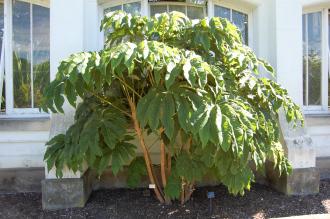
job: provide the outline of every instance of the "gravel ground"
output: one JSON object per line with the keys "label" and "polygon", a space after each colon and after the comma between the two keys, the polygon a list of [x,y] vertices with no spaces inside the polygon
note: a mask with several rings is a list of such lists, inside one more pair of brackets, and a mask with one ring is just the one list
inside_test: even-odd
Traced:
{"label": "gravel ground", "polygon": [[[103,190],[94,192],[91,196],[85,208],[81,209],[72,209],[56,211],[43,211],[41,208],[41,194],[36,193],[32,193],[9,195],[0,195],[0,218],[105,218],[118,218],[122,219],[127,218],[258,218],[281,217],[297,215],[316,214],[321,214],[330,213],[330,180],[321,182],[320,190],[320,194],[301,197],[288,197],[277,192],[265,186],[256,184],[244,197],[234,197],[229,194],[223,186],[199,188],[195,192],[192,199],[184,207],[176,203],[169,206],[160,205],[152,196],[146,196],[145,190]],[[209,214],[209,201],[206,197],[207,191],[215,191],[216,197],[213,201],[213,214]]]}

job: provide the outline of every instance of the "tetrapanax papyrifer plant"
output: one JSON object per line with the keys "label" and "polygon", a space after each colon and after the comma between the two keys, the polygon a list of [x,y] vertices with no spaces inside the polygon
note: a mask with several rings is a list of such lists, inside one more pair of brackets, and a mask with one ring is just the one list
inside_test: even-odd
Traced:
{"label": "tetrapanax papyrifer plant", "polygon": [[[61,62],[56,78],[46,90],[43,102],[43,109],[55,112],[63,112],[62,106],[66,99],[76,110],[75,121],[65,134],[60,134],[49,141],[45,157],[49,169],[56,167],[57,176],[62,177],[62,169],[66,166],[74,171],[81,170],[85,163],[100,174],[110,166],[115,175],[128,165],[128,185],[136,186],[142,176],[147,175],[160,202],[169,202],[177,198],[183,203],[189,199],[196,183],[202,180],[204,176],[211,175],[227,187],[230,193],[243,195],[254,179],[251,162],[258,171],[263,169],[267,159],[272,160],[281,173],[287,174],[291,169],[279,141],[279,130],[278,119],[280,107],[285,112],[287,121],[297,125],[303,124],[303,119],[299,107],[293,103],[286,90],[272,80],[258,76],[259,68],[263,67],[264,71],[274,74],[272,67],[264,61],[257,58],[250,48],[242,44],[241,36],[237,28],[227,20],[216,17],[192,22],[183,14],[177,12],[160,14],[150,18],[139,16],[132,16],[121,11],[108,13],[102,23],[102,28],[107,35],[104,49],[97,52],[83,52],[71,55],[68,59]],[[153,134],[158,140],[160,155],[160,167],[156,168],[151,159],[150,145],[146,145],[145,134]],[[136,147],[131,141],[137,138],[144,157],[136,156]]]}

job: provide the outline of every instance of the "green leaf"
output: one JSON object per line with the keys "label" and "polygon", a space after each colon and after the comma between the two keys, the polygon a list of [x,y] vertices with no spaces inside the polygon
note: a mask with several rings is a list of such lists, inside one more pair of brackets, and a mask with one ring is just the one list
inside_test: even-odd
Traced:
{"label": "green leaf", "polygon": [[173,84],[176,79],[179,75],[181,70],[180,70],[179,66],[175,66],[177,65],[173,62],[170,62],[167,66],[167,73],[165,77],[165,84],[167,89],[171,89],[170,88]]}
{"label": "green leaf", "polygon": [[147,176],[147,172],[144,159],[142,158],[144,157],[138,157],[132,161],[128,168],[128,172],[127,185],[131,188],[135,188],[140,184],[142,177],[143,177]]}
{"label": "green leaf", "polygon": [[232,129],[230,121],[228,117],[227,116],[223,116],[222,119],[222,124],[223,136],[223,140],[221,146],[221,147],[225,152],[228,151],[231,146],[232,143],[231,130]]}
{"label": "green leaf", "polygon": [[150,101],[150,105],[148,106],[147,115],[146,115],[148,118],[148,124],[149,124],[151,129],[154,130],[158,129],[159,122],[160,118],[160,111],[161,107],[160,107],[163,97],[163,96],[158,93],[156,93],[156,94],[152,100]]}
{"label": "green leaf", "polygon": [[156,94],[156,90],[155,89],[151,89],[148,93],[149,94],[145,95],[142,99],[140,99],[137,105],[137,117],[141,125],[141,127],[144,127],[146,124],[148,120],[148,109],[151,101],[154,100]]}
{"label": "green leaf", "polygon": [[162,123],[164,127],[165,131],[165,133],[169,139],[171,139],[173,138],[174,130],[174,118],[173,118],[175,111],[175,104],[172,95],[166,95],[164,99],[162,108],[163,110],[162,119]]}
{"label": "green leaf", "polygon": [[185,78],[188,82],[190,85],[194,85],[193,76],[193,72],[191,72],[191,68],[192,68],[190,60],[185,60],[185,62],[183,66],[183,73]]}
{"label": "green leaf", "polygon": [[181,192],[181,181],[179,177],[174,175],[175,174],[171,174],[168,179],[166,186],[164,189],[165,195],[171,199],[179,199]]}

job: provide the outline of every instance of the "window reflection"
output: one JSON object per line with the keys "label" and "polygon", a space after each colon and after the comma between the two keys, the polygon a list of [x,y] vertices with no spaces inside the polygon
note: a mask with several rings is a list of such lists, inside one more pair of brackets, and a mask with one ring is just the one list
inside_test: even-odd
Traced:
{"label": "window reflection", "polygon": [[167,5],[151,5],[150,8],[150,16],[154,16],[154,15],[159,13],[163,13],[167,12]]}
{"label": "window reflection", "polygon": [[304,65],[303,67],[304,83],[303,87],[304,93],[304,105],[321,105],[321,90],[322,68],[322,13],[320,12],[313,13],[307,14],[303,16],[303,48],[304,54],[303,61]]}
{"label": "window reflection", "polygon": [[138,2],[133,2],[135,3],[131,3],[125,4],[123,6],[123,11],[124,11],[133,15],[139,15],[141,10],[141,4]]}
{"label": "window reflection", "polygon": [[168,3],[170,4],[160,5],[150,5],[150,16],[153,16],[159,13],[162,13],[176,11],[186,14],[190,19],[201,19],[205,17],[204,12],[204,7],[198,6],[179,5],[172,3]]}
{"label": "window reflection", "polygon": [[223,7],[219,6],[215,6],[214,8],[215,12],[214,14],[215,16],[225,18],[229,20],[230,22],[231,20],[231,10],[228,8]]}
{"label": "window reflection", "polygon": [[30,11],[30,4],[25,2],[19,1],[13,1],[13,71],[14,93],[14,108],[28,108],[32,107],[31,90],[31,54],[30,31]]}
{"label": "window reflection", "polygon": [[[177,11],[185,14],[186,12],[186,7],[182,5],[169,5],[169,10],[170,12],[175,11]],[[164,12],[166,12],[165,10]]]}
{"label": "window reflection", "polygon": [[118,10],[122,10],[133,15],[139,15],[141,10],[141,3],[139,2],[131,2],[133,3],[128,3],[120,5],[109,7],[104,9],[104,14],[108,13],[109,12],[117,11]]}
{"label": "window reflection", "polygon": [[50,8],[35,4],[31,4],[25,1],[19,1],[15,0],[13,3],[13,74],[14,96],[14,108],[36,108],[40,106],[40,102],[43,90],[49,82],[50,73],[49,56],[49,9]]}
{"label": "window reflection", "polygon": [[234,10],[232,10],[232,21],[238,28],[241,32],[243,41],[244,44],[248,44],[248,15],[245,14]]}
{"label": "window reflection", "polygon": [[203,19],[204,17],[204,12],[202,7],[200,7],[188,6],[187,9],[187,16],[191,19]]}
{"label": "window reflection", "polygon": [[33,87],[34,103],[34,107],[40,107],[42,95],[43,90],[50,80],[50,75],[49,71],[50,67],[50,51],[49,53],[50,43],[49,41],[50,37],[50,18],[49,9],[47,8],[36,5],[33,5],[33,66]]}
{"label": "window reflection", "polygon": [[242,35],[242,40],[244,44],[248,45],[248,15],[244,13],[228,8],[216,5],[215,4],[214,11],[214,16],[215,16],[227,19],[236,25],[237,27],[240,31]]}

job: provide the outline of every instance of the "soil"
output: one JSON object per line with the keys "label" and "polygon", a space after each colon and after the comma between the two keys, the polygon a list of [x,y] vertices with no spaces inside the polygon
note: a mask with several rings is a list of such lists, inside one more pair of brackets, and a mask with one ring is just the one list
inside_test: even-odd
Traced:
{"label": "soil", "polygon": [[[297,215],[316,214],[323,214],[330,213],[330,180],[320,182],[320,194],[301,197],[297,196],[289,197],[275,191],[267,186],[256,184],[253,187],[244,197],[236,197],[229,195],[225,188],[222,186],[198,188],[194,193],[192,200],[182,207],[178,202],[168,206],[159,204],[153,196],[147,190],[130,190],[126,189],[106,190],[94,191],[84,209],[71,209],[56,211],[43,211],[41,207],[41,194],[37,193],[30,193],[7,195],[0,195],[0,218],[118,218],[122,219],[127,218],[260,218],[281,217]],[[212,201],[212,215],[209,211],[210,202],[207,198],[207,191],[214,191],[216,197]]]}

